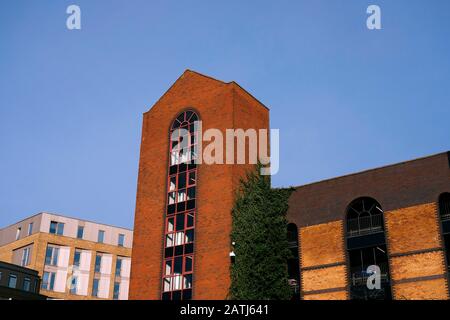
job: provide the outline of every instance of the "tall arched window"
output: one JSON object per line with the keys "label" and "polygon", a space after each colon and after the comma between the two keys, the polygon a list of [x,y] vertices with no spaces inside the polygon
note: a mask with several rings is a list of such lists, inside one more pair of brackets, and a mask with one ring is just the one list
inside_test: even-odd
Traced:
{"label": "tall arched window", "polygon": [[169,157],[167,187],[167,201],[165,217],[164,258],[162,272],[162,300],[187,300],[192,298],[193,269],[194,259],[194,236],[196,204],[197,170],[195,162],[197,152],[198,128],[196,124],[198,117],[194,111],[185,111],[178,115],[172,124],[169,137]]}
{"label": "tall arched window", "polygon": [[300,297],[300,292],[299,288],[300,280],[299,259],[298,248],[298,231],[297,227],[294,223],[290,223],[287,228],[288,236],[287,234],[288,241],[288,245],[291,252],[291,256],[288,261],[288,275],[289,283],[292,289],[293,293],[292,298],[298,300]]}
{"label": "tall arched window", "polygon": [[444,242],[447,265],[448,272],[450,270],[449,264],[450,262],[450,193],[442,193],[439,198],[439,212],[442,229],[443,242]]}
{"label": "tall arched window", "polygon": [[[374,199],[367,197],[363,197],[355,200],[348,206],[346,220],[346,238],[349,263],[349,270],[350,292],[351,299],[359,300],[386,299],[392,299],[390,281],[387,250],[385,238],[383,218],[383,211],[379,203]],[[368,266],[377,266],[380,271],[380,288],[369,288],[368,281],[373,274]]]}

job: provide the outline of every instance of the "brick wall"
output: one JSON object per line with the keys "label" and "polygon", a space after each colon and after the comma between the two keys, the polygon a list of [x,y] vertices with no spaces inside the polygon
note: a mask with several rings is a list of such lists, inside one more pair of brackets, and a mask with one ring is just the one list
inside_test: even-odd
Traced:
{"label": "brick wall", "polygon": [[385,213],[388,249],[390,256],[390,269],[393,286],[394,299],[448,299],[444,252],[442,247],[437,209],[436,203],[429,203],[391,211]]}
{"label": "brick wall", "polygon": [[301,284],[302,296],[304,300],[315,299],[347,299],[347,267],[345,261],[345,249],[343,235],[343,224],[341,220],[329,223],[300,228],[299,235],[299,246],[301,274]]}

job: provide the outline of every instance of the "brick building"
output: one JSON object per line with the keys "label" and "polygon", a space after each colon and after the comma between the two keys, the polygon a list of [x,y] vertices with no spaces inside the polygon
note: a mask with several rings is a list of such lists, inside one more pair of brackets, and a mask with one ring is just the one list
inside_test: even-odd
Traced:
{"label": "brick building", "polygon": [[[392,165],[298,187],[290,197],[288,215],[292,247],[298,241],[299,272],[292,267],[291,274],[300,278],[301,298],[306,299],[437,299],[448,299],[448,269],[450,200],[450,153],[442,153],[436,155]],[[381,290],[367,290],[367,268],[371,265],[377,265],[381,268],[382,286]]]}
{"label": "brick building", "polygon": [[229,269],[230,265],[230,251],[231,209],[233,205],[235,191],[241,178],[252,165],[230,165],[224,164],[202,165],[188,164],[182,159],[195,150],[195,144],[184,150],[177,151],[175,145],[169,145],[169,135],[174,128],[185,127],[195,136],[197,134],[192,126],[195,120],[201,120],[203,124],[203,131],[214,127],[224,132],[230,128],[242,128],[269,129],[269,110],[235,82],[225,83],[188,70],[171,87],[144,116],[143,123],[139,169],[130,288],[130,299],[223,299],[227,297],[230,283]]}
{"label": "brick building", "polygon": [[[187,70],[144,116],[143,123],[139,169],[130,285],[130,299],[227,299],[230,282],[230,251],[231,211],[239,181],[252,166],[232,164],[194,165],[191,160],[198,155],[197,143],[198,129],[193,125],[196,120],[202,120],[202,131],[215,127],[224,133],[226,129],[269,129],[269,111],[265,106],[234,82],[227,83]],[[450,182],[450,163],[449,152],[437,155],[298,187],[289,198],[288,233],[291,249],[297,256],[289,261],[290,284],[299,288],[298,297],[304,299],[448,299],[448,292],[446,247],[450,245],[450,206],[449,202]],[[367,290],[367,267],[377,265],[381,274],[381,289]],[[179,147],[180,140],[170,142],[173,131],[180,127],[186,129],[193,138],[184,149]]]}

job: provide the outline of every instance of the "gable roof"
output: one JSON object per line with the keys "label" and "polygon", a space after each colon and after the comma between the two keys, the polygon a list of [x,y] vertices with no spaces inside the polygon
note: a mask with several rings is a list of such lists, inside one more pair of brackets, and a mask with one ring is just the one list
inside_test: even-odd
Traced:
{"label": "gable roof", "polygon": [[246,95],[251,99],[257,102],[261,106],[268,110],[270,109],[266,106],[259,100],[242,87],[235,81],[226,82],[201,73],[199,72],[188,69],[186,69],[168,89],[164,93],[155,103],[149,110],[144,113],[148,113],[153,107],[155,105],[169,92],[170,92],[173,87],[182,79],[189,76],[196,77],[200,77],[216,82],[220,85],[232,86],[245,95]]}

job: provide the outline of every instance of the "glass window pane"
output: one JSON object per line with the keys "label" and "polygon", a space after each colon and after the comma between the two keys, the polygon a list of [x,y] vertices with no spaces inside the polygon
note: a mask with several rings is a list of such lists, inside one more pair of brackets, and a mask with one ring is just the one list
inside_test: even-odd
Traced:
{"label": "glass window pane", "polygon": [[50,283],[49,290],[53,290],[54,289],[54,285],[55,279],[56,274],[52,272],[51,274],[50,272]]}
{"label": "glass window pane", "polygon": [[186,257],[185,258],[185,272],[189,272],[192,271],[192,259],[193,261],[192,257],[188,256]]}
{"label": "glass window pane", "polygon": [[190,187],[188,190],[188,192],[187,199],[190,200],[195,198],[196,188],[197,187]]}
{"label": "glass window pane", "polygon": [[50,265],[51,263],[51,259],[53,251],[53,248],[51,247],[47,247],[46,252],[45,263],[46,265]]}
{"label": "glass window pane", "polygon": [[195,175],[195,171],[191,171],[190,173],[189,171],[189,185],[195,185],[196,180]]}
{"label": "glass window pane", "polygon": [[171,278],[165,278],[164,281],[164,291],[166,292],[171,291]]}
{"label": "glass window pane", "polygon": [[49,272],[45,272],[43,273],[42,282],[42,288],[46,290],[48,289],[49,281]]}
{"label": "glass window pane", "polygon": [[59,235],[63,235],[64,231],[64,223],[58,223],[57,228],[57,234]]}
{"label": "glass window pane", "polygon": [[188,289],[192,287],[192,274],[187,274],[189,275],[185,275],[184,280],[184,289]]}
{"label": "glass window pane", "polygon": [[54,234],[56,233],[57,225],[57,223],[53,221],[50,224],[50,226],[49,233]]}
{"label": "glass window pane", "polygon": [[32,234],[33,230],[33,222],[31,222],[30,224],[29,222],[28,231],[28,236]]}
{"label": "glass window pane", "polygon": [[84,227],[82,226],[78,226],[77,234],[77,238],[80,239],[84,238],[83,237],[84,231]]}
{"label": "glass window pane", "polygon": [[183,214],[178,214],[176,217],[176,229],[177,231],[182,230],[185,228],[185,223],[184,225],[185,221],[184,222],[185,218],[185,215]]}
{"label": "glass window pane", "polygon": [[165,265],[165,275],[171,275],[172,273],[172,260],[166,260]]}
{"label": "glass window pane", "polygon": [[99,243],[103,243],[104,241],[104,234],[105,232],[103,230],[99,230],[98,235],[98,241]]}
{"label": "glass window pane", "polygon": [[169,191],[174,191],[176,188],[176,176],[171,176],[169,180]]}
{"label": "glass window pane", "polygon": [[17,280],[17,276],[15,275],[11,275],[9,276],[8,287],[11,288],[16,288]]}
{"label": "glass window pane", "polygon": [[179,190],[178,195],[177,203],[178,202],[182,202],[186,201],[186,189],[181,189],[183,190]]}
{"label": "glass window pane", "polygon": [[173,238],[174,234],[173,233],[171,234],[167,234],[166,237],[166,247],[172,247],[174,244]]}
{"label": "glass window pane", "polygon": [[174,218],[169,218],[168,221],[167,227],[167,231],[170,232],[174,231]]}
{"label": "glass window pane", "polygon": [[100,272],[101,270],[101,264],[102,256],[98,254],[96,255],[95,266],[95,272]]}
{"label": "glass window pane", "polygon": [[52,261],[52,265],[56,266],[58,265],[59,249],[60,248],[53,248],[53,254]]}
{"label": "glass window pane", "polygon": [[194,230],[192,229],[186,231],[186,243],[190,243],[194,241]]}
{"label": "glass window pane", "polygon": [[186,187],[186,172],[182,172],[184,173],[180,173],[178,177],[178,189],[182,189]]}
{"label": "glass window pane", "polygon": [[192,227],[194,224],[194,218],[193,213],[189,213],[187,216],[187,226],[185,227]]}
{"label": "glass window pane", "polygon": [[80,265],[80,261],[81,253],[80,251],[76,250],[74,254],[74,263],[73,261],[74,266],[78,266]]}
{"label": "glass window pane", "polygon": [[119,299],[120,288],[120,284],[119,282],[115,282],[114,284],[113,299],[115,300]]}
{"label": "glass window pane", "polygon": [[124,242],[125,236],[124,234],[119,234],[118,245],[120,246],[124,246]]}
{"label": "glass window pane", "polygon": [[182,272],[182,265],[183,257],[175,257],[174,262],[174,274],[181,274]]}
{"label": "glass window pane", "polygon": [[173,279],[172,282],[173,280],[172,286],[173,284],[173,290],[181,290],[182,288],[182,277],[181,275],[177,275],[172,278]]}
{"label": "glass window pane", "polygon": [[176,234],[175,243],[176,246],[182,245],[184,242],[184,233],[182,230],[181,232],[177,232]]}
{"label": "glass window pane", "polygon": [[31,280],[29,278],[25,278],[24,281],[23,286],[23,290],[26,291],[30,291],[31,287]]}
{"label": "glass window pane", "polygon": [[175,192],[170,192],[169,195],[169,197],[168,201],[169,205],[171,204],[175,204]]}

